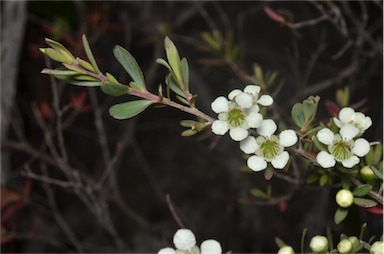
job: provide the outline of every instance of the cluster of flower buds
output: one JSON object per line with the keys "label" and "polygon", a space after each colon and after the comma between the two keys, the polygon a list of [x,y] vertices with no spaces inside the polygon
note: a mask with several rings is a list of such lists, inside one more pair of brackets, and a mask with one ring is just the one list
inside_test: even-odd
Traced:
{"label": "cluster of flower buds", "polygon": [[[260,112],[260,106],[270,106],[273,102],[273,98],[268,95],[260,95],[260,87],[256,85],[247,85],[243,91],[236,89],[232,91],[228,94],[228,99],[223,96],[216,98],[211,105],[213,111],[218,114],[218,120],[214,121],[212,125],[212,131],[218,135],[223,135],[228,131],[231,138],[236,141],[240,141],[240,147],[243,152],[251,155],[247,161],[248,167],[255,171],[259,171],[264,170],[267,166],[267,162],[270,162],[274,168],[281,169],[285,167],[289,159],[289,154],[284,148],[294,145],[298,140],[296,133],[292,130],[284,130],[278,136],[273,134],[277,131],[277,124],[272,119],[264,119]],[[249,130],[254,128],[259,136],[257,137],[251,136]]]}
{"label": "cluster of flower buds", "polygon": [[215,240],[211,239],[203,241],[200,247],[196,246],[196,238],[194,234],[191,230],[187,229],[179,229],[175,234],[173,238],[173,242],[176,248],[176,250],[170,247],[162,248],[164,249],[159,250],[158,254],[216,254],[222,254],[222,248],[219,242]]}

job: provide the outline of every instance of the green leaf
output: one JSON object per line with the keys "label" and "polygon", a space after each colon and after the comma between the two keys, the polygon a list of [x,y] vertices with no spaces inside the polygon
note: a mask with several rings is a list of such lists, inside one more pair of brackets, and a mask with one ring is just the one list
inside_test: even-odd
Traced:
{"label": "green leaf", "polygon": [[353,195],[357,197],[361,197],[366,195],[372,190],[372,186],[369,184],[365,184],[363,185],[358,187],[354,189],[353,194]]}
{"label": "green leaf", "polygon": [[99,81],[66,81],[67,83],[78,86],[90,87],[94,87],[101,86],[101,82]]}
{"label": "green leaf", "polygon": [[287,246],[287,245],[284,241],[277,237],[275,237],[275,242],[279,248],[281,248],[285,246]]}
{"label": "green leaf", "polygon": [[73,79],[81,81],[95,81],[100,82],[100,80],[98,80],[98,79],[88,75],[79,74],[81,75],[77,75],[73,76]]}
{"label": "green leaf", "polygon": [[175,78],[173,74],[168,74],[166,78],[166,83],[172,91],[176,93],[178,95],[182,97],[184,97],[185,96],[183,91],[182,91]]}
{"label": "green leaf", "polygon": [[172,69],[169,65],[164,59],[160,58],[158,58],[157,60],[156,58],[156,63],[160,64],[166,67],[169,71],[170,72],[172,73]]}
{"label": "green leaf", "polygon": [[326,174],[322,174],[324,175],[321,175],[319,182],[320,187],[321,186],[324,186],[326,184],[328,180],[328,176]]}
{"label": "green leaf", "polygon": [[189,68],[188,63],[186,58],[182,58],[181,63],[182,79],[185,86],[185,91],[188,92],[189,90]]}
{"label": "green leaf", "polygon": [[305,119],[304,121],[303,106],[301,103],[297,103],[292,107],[291,114],[292,119],[297,126],[301,128],[303,127]]}
{"label": "green leaf", "polygon": [[264,192],[257,188],[254,188],[250,190],[250,193],[255,196],[262,199],[266,200],[268,199],[268,195]]}
{"label": "green leaf", "polygon": [[181,122],[180,120],[180,125],[184,127],[188,127],[189,128],[195,125],[197,122],[193,120],[182,120]]}
{"label": "green leaf", "polygon": [[112,82],[117,83],[119,83],[117,79],[111,74],[107,72],[106,75],[108,79]]}
{"label": "green leaf", "polygon": [[309,184],[316,182],[319,178],[319,175],[318,174],[314,174],[310,176],[306,179],[306,183]]}
{"label": "green leaf", "polygon": [[135,116],[143,111],[152,104],[152,101],[146,100],[134,100],[136,101],[132,101],[114,105],[109,110],[110,115],[116,119],[117,119],[121,120],[130,118],[134,116]]}
{"label": "green leaf", "polygon": [[199,131],[195,130],[190,129],[183,131],[181,134],[181,136],[187,137],[188,136],[192,136],[194,135]]}
{"label": "green leaf", "polygon": [[377,202],[369,199],[359,198],[354,198],[354,204],[358,205],[358,206],[366,208],[371,207],[373,207],[377,205]]}
{"label": "green leaf", "polygon": [[89,60],[90,61],[93,68],[98,74],[102,74],[101,73],[100,69],[99,69],[92,52],[90,48],[90,46],[86,37],[83,33],[82,40],[84,48],[84,49]]}
{"label": "green leaf", "polygon": [[311,122],[312,122],[317,112],[318,103],[320,99],[320,97],[319,96],[313,97],[315,96],[310,96],[308,99],[304,100],[302,105],[305,122],[307,123],[307,125]]}
{"label": "green leaf", "polygon": [[78,73],[78,72],[66,69],[58,69],[52,70],[54,69],[48,69],[44,68],[41,72],[43,74],[45,74],[57,76],[70,76],[77,75]]}
{"label": "green leaf", "polygon": [[73,61],[69,59],[62,53],[63,52],[52,48],[40,48],[40,51],[49,57],[53,60],[57,62],[70,64]]}
{"label": "green leaf", "polygon": [[337,224],[341,223],[346,217],[347,217],[348,213],[349,210],[344,208],[339,207],[336,211],[334,215],[334,222]]}
{"label": "green leaf", "polygon": [[172,69],[174,74],[176,77],[178,81],[182,81],[182,77],[180,67],[181,69],[181,66],[180,57],[177,49],[173,42],[171,41],[169,37],[166,37],[164,41],[164,46],[165,48],[168,61],[168,62]]}
{"label": "green leaf", "polygon": [[379,179],[383,180],[383,173],[379,171],[376,167],[372,166],[371,167],[372,170]]}
{"label": "green leaf", "polygon": [[121,83],[116,83],[108,81],[103,81],[101,86],[101,90],[105,93],[112,96],[119,96],[127,94],[129,94],[129,87],[125,85],[119,84]]}
{"label": "green leaf", "polygon": [[139,85],[140,86],[140,90],[146,90],[145,82],[143,74],[137,62],[133,56],[125,49],[118,45],[116,47],[115,45],[113,52],[115,56],[119,62],[124,68],[131,77],[135,83]]}
{"label": "green leaf", "polygon": [[75,58],[70,51],[66,49],[63,45],[58,42],[55,41],[48,38],[45,38],[45,42],[54,49],[55,49],[63,53],[73,61]]}

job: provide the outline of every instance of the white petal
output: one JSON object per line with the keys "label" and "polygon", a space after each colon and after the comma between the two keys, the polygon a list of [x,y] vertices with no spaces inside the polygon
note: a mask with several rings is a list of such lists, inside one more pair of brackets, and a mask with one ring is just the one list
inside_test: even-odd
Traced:
{"label": "white petal", "polygon": [[366,116],[365,119],[363,127],[364,131],[368,129],[372,124],[372,121],[370,117],[368,116]]}
{"label": "white petal", "polygon": [[347,168],[351,168],[360,162],[360,159],[356,156],[354,156],[349,159],[342,161],[342,165]]}
{"label": "white petal", "polygon": [[340,128],[344,125],[343,124],[338,118],[334,117],[333,120],[335,124],[338,128]]}
{"label": "white petal", "polygon": [[256,156],[252,156],[247,160],[247,164],[249,168],[256,172],[264,170],[267,166],[267,162],[263,158]]}
{"label": "white petal", "polygon": [[247,122],[250,128],[256,128],[260,127],[261,123],[262,123],[263,119],[262,115],[260,113],[252,112],[246,117],[246,122]]}
{"label": "white petal", "polygon": [[213,239],[210,239],[203,241],[200,248],[201,254],[222,254],[222,248],[219,242]]}
{"label": "white petal", "polygon": [[173,238],[173,242],[176,248],[184,251],[188,251],[192,249],[196,244],[196,240],[195,236],[191,230],[187,229],[179,229],[175,234]]}
{"label": "white petal", "polygon": [[285,151],[283,152],[271,161],[272,166],[276,169],[283,169],[286,165],[289,159],[289,155],[287,151]]}
{"label": "white petal", "polygon": [[264,106],[268,106],[272,105],[273,101],[273,98],[271,96],[267,95],[262,95],[257,102],[259,104]]}
{"label": "white petal", "polygon": [[279,143],[285,147],[288,147],[294,145],[298,140],[298,138],[296,134],[293,130],[285,130],[281,132],[279,136]]}
{"label": "white petal", "polygon": [[336,161],[333,156],[328,153],[324,151],[322,151],[317,155],[316,159],[319,164],[324,168],[330,168],[335,166],[336,162]]}
{"label": "white petal", "polygon": [[277,127],[276,123],[273,120],[269,119],[265,119],[267,120],[263,120],[260,127],[257,130],[257,131],[261,136],[268,137],[268,138],[273,134],[274,134],[277,128]]}
{"label": "white petal", "polygon": [[223,135],[227,132],[229,127],[227,122],[225,121],[219,120],[215,120],[212,124],[211,128],[213,133],[215,133],[217,135]]}
{"label": "white petal", "polygon": [[253,99],[251,95],[246,93],[239,93],[235,98],[236,103],[242,107],[243,108],[249,108],[253,106]]}
{"label": "white petal", "polygon": [[228,95],[228,99],[233,100],[238,94],[242,93],[242,91],[238,89],[234,89],[236,90],[232,90]]}
{"label": "white petal", "polygon": [[256,141],[256,138],[252,136],[248,136],[248,137],[240,142],[240,149],[246,154],[251,154],[255,152],[258,148],[259,146]]}
{"label": "white petal", "polygon": [[229,132],[230,137],[234,140],[236,141],[240,141],[245,139],[248,135],[248,131],[240,127],[236,127],[238,128],[231,129]]}
{"label": "white petal", "polygon": [[326,145],[330,145],[333,142],[334,138],[334,134],[331,130],[327,128],[323,128],[317,133],[317,137],[320,142]]}
{"label": "white petal", "polygon": [[347,141],[351,140],[359,133],[359,129],[353,125],[351,124],[345,124],[340,130],[340,132],[339,132],[342,138]]}
{"label": "white petal", "polygon": [[353,153],[360,157],[362,157],[366,155],[370,150],[370,146],[368,141],[363,138],[358,138],[360,139],[355,140],[354,144],[352,148]]}
{"label": "white petal", "polygon": [[348,107],[344,107],[346,108],[341,109],[339,113],[339,118],[341,122],[346,123],[347,123],[353,120],[355,112],[352,108]]}
{"label": "white petal", "polygon": [[244,88],[244,92],[250,94],[254,95],[259,94],[261,89],[260,86],[254,85],[248,85]]}
{"label": "white petal", "polygon": [[221,96],[217,98],[211,103],[211,107],[214,112],[218,114],[218,113],[227,112],[229,110],[228,105],[228,100],[223,96]]}
{"label": "white petal", "polygon": [[167,247],[166,248],[160,249],[158,253],[159,254],[176,254],[176,252],[173,248]]}

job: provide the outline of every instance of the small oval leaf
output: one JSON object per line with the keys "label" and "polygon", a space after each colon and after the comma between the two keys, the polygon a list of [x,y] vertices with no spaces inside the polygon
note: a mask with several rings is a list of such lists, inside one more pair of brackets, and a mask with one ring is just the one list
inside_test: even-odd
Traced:
{"label": "small oval leaf", "polygon": [[113,50],[113,52],[116,58],[128,73],[130,75],[134,82],[140,86],[142,90],[146,90],[145,82],[143,74],[137,62],[133,56],[125,49],[117,44]]}
{"label": "small oval leaf", "polygon": [[301,103],[296,103],[292,108],[291,113],[292,119],[297,126],[301,128],[303,127],[305,119],[304,118],[303,107]]}
{"label": "small oval leaf", "polygon": [[109,110],[110,115],[116,119],[117,119],[121,120],[130,118],[134,116],[135,116],[143,111],[152,104],[152,101],[146,100],[134,100],[136,101],[132,101],[114,105]]}
{"label": "small oval leaf", "polygon": [[337,224],[341,223],[346,217],[347,217],[348,213],[349,210],[344,208],[339,207],[336,211],[334,217],[334,222]]}
{"label": "small oval leaf", "polygon": [[92,52],[89,45],[88,41],[85,35],[85,33],[82,37],[83,46],[87,56],[94,70],[99,74],[101,74],[101,73],[100,69],[99,69]]}
{"label": "small oval leaf", "polygon": [[129,90],[129,87],[121,84],[107,81],[103,81],[101,85],[101,90],[105,93],[112,96],[119,96],[123,95],[128,94]]}
{"label": "small oval leaf", "polygon": [[359,198],[354,198],[354,204],[358,205],[358,206],[366,208],[371,207],[373,207],[377,205],[377,202],[369,199]]}
{"label": "small oval leaf", "polygon": [[355,188],[353,192],[354,196],[359,197],[365,196],[366,195],[372,190],[372,186],[369,184],[365,184],[360,186],[356,188]]}

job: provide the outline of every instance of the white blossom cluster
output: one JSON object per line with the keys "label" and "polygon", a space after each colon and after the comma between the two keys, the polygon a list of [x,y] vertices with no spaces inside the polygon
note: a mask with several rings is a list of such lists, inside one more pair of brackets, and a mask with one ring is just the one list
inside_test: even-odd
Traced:
{"label": "white blossom cluster", "polygon": [[337,127],[339,127],[339,133],[336,134],[327,128],[323,128],[316,134],[319,141],[327,146],[327,151],[321,151],[316,158],[317,162],[324,168],[330,168],[335,166],[337,161],[347,168],[351,168],[359,163],[360,161],[359,157],[364,157],[369,152],[370,148],[369,142],[366,139],[357,137],[365,132],[372,124],[372,119],[360,112],[355,112],[351,107],[344,107],[339,113],[339,117],[333,119]]}
{"label": "white blossom cluster", "polygon": [[196,244],[196,238],[194,234],[191,230],[187,229],[179,229],[175,234],[173,238],[173,242],[176,248],[176,249],[169,247],[164,248],[159,250],[158,254],[174,254],[178,253],[179,254],[183,253],[188,254],[222,254],[222,248],[219,242],[213,239],[210,239],[203,241],[199,248]]}
{"label": "white blossom cluster", "polygon": [[[231,138],[236,141],[240,141],[240,148],[244,153],[252,155],[247,160],[248,167],[254,171],[258,171],[265,170],[269,161],[275,169],[283,169],[289,161],[289,155],[285,148],[294,145],[298,140],[296,133],[292,130],[284,130],[278,136],[274,134],[277,129],[276,123],[270,119],[263,119],[263,117],[259,112],[259,106],[270,106],[273,102],[273,98],[268,95],[260,95],[261,88],[256,85],[247,85],[243,91],[236,89],[232,91],[228,94],[228,99],[223,96],[218,97],[212,102],[211,107],[214,112],[218,114],[218,120],[214,121],[212,125],[212,132],[218,135],[223,135],[228,131]],[[258,137],[251,136],[249,132],[253,127],[259,135]]]}

